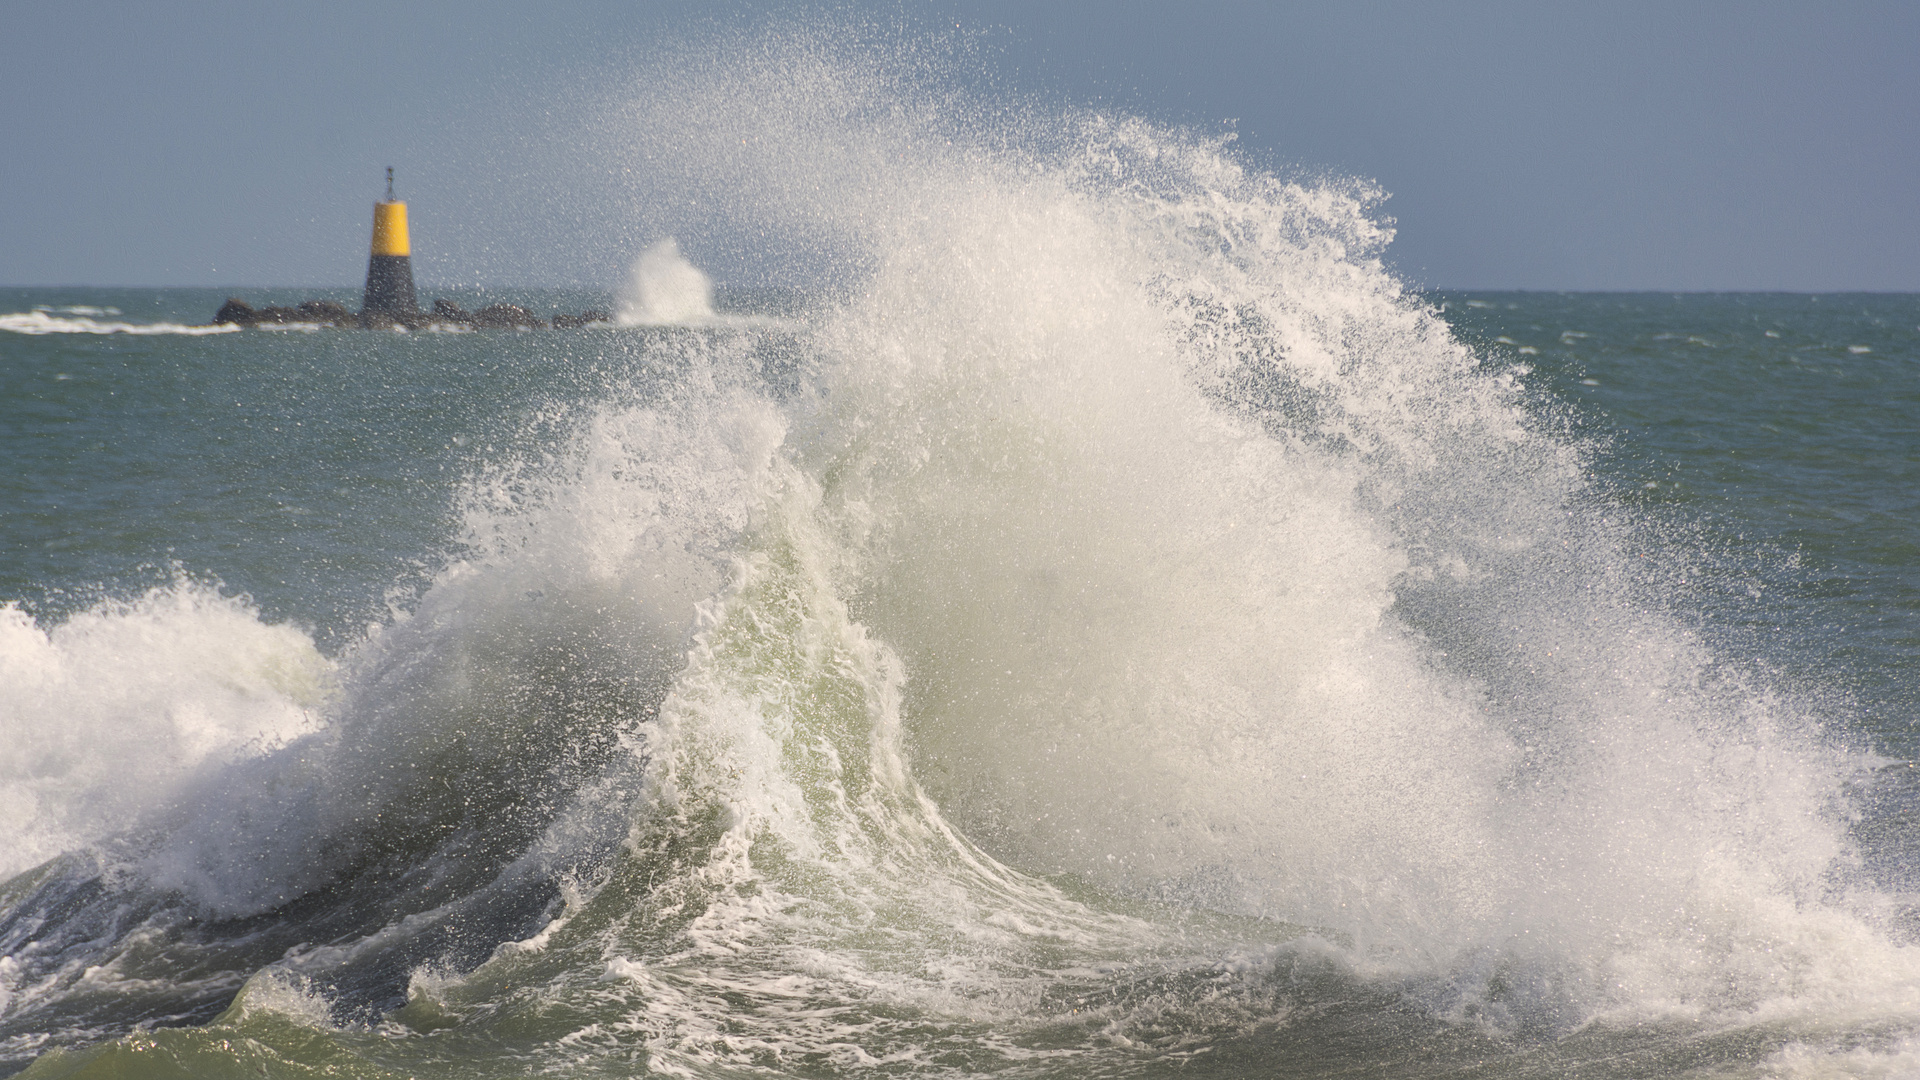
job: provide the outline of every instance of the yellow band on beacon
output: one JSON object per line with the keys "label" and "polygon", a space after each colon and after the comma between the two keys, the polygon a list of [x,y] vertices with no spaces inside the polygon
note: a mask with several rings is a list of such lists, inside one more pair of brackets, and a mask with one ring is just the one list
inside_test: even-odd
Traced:
{"label": "yellow band on beacon", "polygon": [[410,256],[410,245],[405,202],[384,201],[375,204],[375,211],[370,254],[378,256]]}

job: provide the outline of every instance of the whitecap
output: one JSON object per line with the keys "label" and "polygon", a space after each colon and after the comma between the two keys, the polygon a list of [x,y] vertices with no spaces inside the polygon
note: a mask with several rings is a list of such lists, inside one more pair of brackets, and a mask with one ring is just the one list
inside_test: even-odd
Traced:
{"label": "whitecap", "polygon": [[43,308],[26,312],[0,314],[0,330],[30,335],[71,334],[185,335],[196,336],[230,333],[242,329],[236,324],[194,325],[165,322],[148,323],[104,322],[87,316],[58,317]]}

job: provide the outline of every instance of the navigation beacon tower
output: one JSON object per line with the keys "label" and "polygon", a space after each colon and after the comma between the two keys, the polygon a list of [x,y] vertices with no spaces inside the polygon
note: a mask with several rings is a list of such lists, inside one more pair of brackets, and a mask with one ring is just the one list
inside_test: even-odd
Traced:
{"label": "navigation beacon tower", "polygon": [[407,204],[393,198],[393,167],[386,168],[387,186],[385,199],[375,204],[369,262],[363,298],[362,314],[412,315],[418,311],[417,301],[410,260],[410,244],[407,220]]}

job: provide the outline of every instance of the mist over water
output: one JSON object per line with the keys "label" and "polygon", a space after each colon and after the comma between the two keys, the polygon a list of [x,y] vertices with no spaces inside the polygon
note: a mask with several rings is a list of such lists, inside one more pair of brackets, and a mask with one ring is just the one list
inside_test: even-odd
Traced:
{"label": "mist over water", "polygon": [[894,1073],[1450,1073],[1492,1061],[1512,1075],[1910,1070],[1920,993],[1908,895],[1867,866],[1851,829],[1873,758],[1839,695],[1780,681],[1697,618],[1703,557],[1686,524],[1620,497],[1567,413],[1505,353],[1472,350],[1380,263],[1390,236],[1367,184],[1285,180],[1245,164],[1226,142],[1117,115],[1013,113],[968,102],[913,60],[798,37],[666,62],[608,122],[610,151],[696,186],[721,215],[817,253],[823,298],[798,320],[712,326],[711,282],[667,240],[639,256],[612,329],[552,347],[554,362],[620,373],[540,412],[456,487],[457,540],[426,586],[337,657],[191,580],[44,627],[14,608],[0,620],[0,709],[37,743],[5,761],[7,847],[0,1036],[14,1059],[164,1025],[37,1064],[28,1075],[271,1074],[325,1066],[347,1075]]}

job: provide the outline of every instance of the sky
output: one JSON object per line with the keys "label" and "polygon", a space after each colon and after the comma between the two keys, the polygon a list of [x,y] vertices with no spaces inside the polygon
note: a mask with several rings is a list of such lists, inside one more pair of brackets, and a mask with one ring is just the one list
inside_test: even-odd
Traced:
{"label": "sky", "polygon": [[[637,213],[606,179],[605,147],[592,128],[665,50],[750,27],[830,26],[959,50],[981,97],[1045,109],[1102,109],[1234,136],[1247,164],[1285,174],[1369,178],[1391,194],[1380,210],[1397,230],[1386,259],[1415,287],[1568,290],[1920,291],[1920,5],[1913,2],[1576,3],[1416,2],[1288,3],[952,0],[802,6],[746,0],[365,3],[53,4],[0,0],[0,93],[9,126],[0,160],[0,284],[355,286],[363,276],[371,207],[392,164],[413,222],[416,273],[423,286],[613,286],[637,251],[673,225],[670,213]],[[724,284],[778,283],[786,270],[694,236],[681,246]],[[654,192],[661,207],[686,193]]]}

